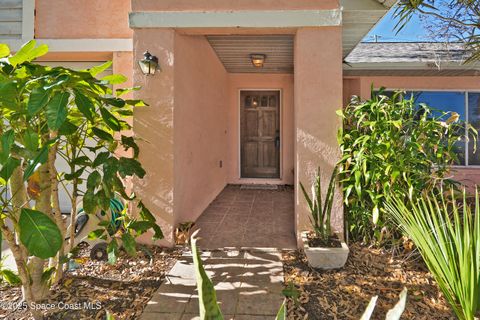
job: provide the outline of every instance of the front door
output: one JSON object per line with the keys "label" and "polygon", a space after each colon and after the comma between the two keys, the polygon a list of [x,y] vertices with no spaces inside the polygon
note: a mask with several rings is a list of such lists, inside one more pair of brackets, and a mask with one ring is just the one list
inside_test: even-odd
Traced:
{"label": "front door", "polygon": [[241,178],[280,178],[280,91],[241,91],[240,96],[241,120]]}

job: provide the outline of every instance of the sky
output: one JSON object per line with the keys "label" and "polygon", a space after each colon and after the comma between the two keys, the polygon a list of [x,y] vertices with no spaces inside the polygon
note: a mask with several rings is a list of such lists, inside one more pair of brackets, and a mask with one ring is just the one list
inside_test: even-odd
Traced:
{"label": "sky", "polygon": [[427,33],[420,20],[420,17],[417,15],[413,16],[409,23],[402,29],[400,33],[396,34],[396,31],[394,29],[397,21],[394,16],[394,9],[391,9],[387,14],[369,33],[364,39],[363,41],[369,42],[375,41],[375,34],[379,42],[405,42],[428,41]]}

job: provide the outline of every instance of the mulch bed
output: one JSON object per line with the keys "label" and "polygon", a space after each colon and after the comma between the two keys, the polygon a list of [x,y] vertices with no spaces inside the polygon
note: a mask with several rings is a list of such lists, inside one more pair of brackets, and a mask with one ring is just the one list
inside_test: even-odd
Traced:
{"label": "mulch bed", "polygon": [[412,253],[401,255],[396,254],[392,259],[392,253],[386,250],[366,247],[359,244],[351,244],[350,249],[350,254],[347,264],[343,269],[335,271],[321,271],[310,268],[303,253],[296,251],[284,252],[285,283],[293,283],[300,293],[297,303],[290,297],[287,303],[288,319],[360,319],[372,296],[378,295],[377,305],[372,318],[384,320],[387,311],[397,303],[399,295],[403,288],[407,286],[408,292],[407,304],[402,319],[429,320],[456,319],[438,289],[432,277],[418,255]]}
{"label": "mulch bed", "polygon": [[[52,308],[48,306],[45,315],[45,319],[105,319],[107,311],[117,320],[122,319],[137,319],[150,299],[163,280],[165,275],[171,268],[182,252],[178,249],[167,249],[149,245],[144,252],[140,251],[135,259],[122,254],[115,265],[110,265],[105,262],[94,261],[89,258],[89,250],[87,246],[82,246],[75,261],[79,264],[79,268],[72,271],[68,271],[61,283],[52,287],[50,297],[45,303],[61,306],[60,308]],[[2,283],[0,287],[0,301],[4,307],[0,309],[0,319],[31,319],[29,314],[25,309],[11,310],[11,303],[21,303],[21,289],[10,287]]]}

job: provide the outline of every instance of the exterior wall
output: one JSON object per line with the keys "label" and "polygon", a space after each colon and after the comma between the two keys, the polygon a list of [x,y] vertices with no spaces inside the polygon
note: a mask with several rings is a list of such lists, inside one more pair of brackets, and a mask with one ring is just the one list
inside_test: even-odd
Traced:
{"label": "exterior wall", "polygon": [[264,0],[260,1],[256,0],[231,1],[227,0],[164,0],[160,1],[144,0],[132,0],[132,7],[133,11],[200,11],[245,10],[274,10],[277,8],[284,10],[292,10],[333,9],[338,8],[339,4],[338,0],[298,0],[294,1],[288,0]]}
{"label": "exterior wall", "polygon": [[[152,77],[145,76],[137,65],[134,66],[133,73],[134,84],[143,87],[140,91],[133,92],[135,98],[144,99],[150,107],[134,109],[133,129],[137,137],[143,139],[138,142],[140,149],[140,160],[147,173],[145,177],[135,183],[135,191],[145,204],[157,218],[166,238],[158,244],[170,246],[173,242],[173,227],[177,221],[174,215],[174,149],[173,132],[175,95],[174,94],[174,46],[175,32],[171,30],[139,29],[134,32],[133,40],[135,49],[133,55],[134,62],[140,60],[147,49],[158,57],[162,72]],[[148,241],[149,238],[147,234],[142,240]]]}
{"label": "exterior wall", "polygon": [[[287,74],[229,74],[228,101],[228,183],[236,184],[241,183],[258,183],[287,184],[292,185],[294,181],[294,155],[293,150],[294,128],[293,95],[293,75]],[[266,180],[264,179],[240,179],[240,128],[239,91],[242,89],[281,89],[281,175],[281,179]]]}
{"label": "exterior wall", "polygon": [[[369,99],[371,92],[371,86],[373,82],[374,88],[384,87],[390,89],[415,89],[419,90],[423,89],[434,90],[474,90],[478,91],[480,88],[478,77],[471,76],[457,77],[389,77],[383,76],[381,77],[366,77],[348,78],[344,79],[344,83],[349,83],[349,90],[345,90],[345,95],[358,95],[365,99]],[[480,185],[480,171],[478,167],[455,167],[452,172],[454,178],[470,186],[476,184]]]}
{"label": "exterior wall", "polygon": [[36,0],[35,5],[36,14],[35,19],[35,38],[64,39],[93,39],[116,38],[132,38],[132,32],[128,24],[128,12],[131,11],[131,0],[117,0],[113,1],[97,0],[86,0],[82,1],[74,0]]}
{"label": "exterior wall", "polygon": [[[341,125],[340,119],[336,114],[336,110],[341,108],[343,99],[342,78],[342,44],[341,27],[330,27],[328,28],[308,28],[298,30],[295,40],[295,129],[295,153],[296,157],[295,178],[295,195],[297,226],[297,232],[311,228],[308,219],[307,205],[298,186],[299,182],[310,185],[319,166],[322,172],[322,184],[325,193],[330,174],[339,158],[340,154],[336,138],[337,132]],[[341,194],[337,191],[333,210],[332,221],[335,230],[343,236],[343,208]]]}
{"label": "exterior wall", "polygon": [[[174,82],[175,90],[174,127],[174,173],[175,177],[174,196],[175,222],[195,221],[208,205],[226,185],[227,169],[225,165],[227,161],[227,114],[228,110],[227,85],[227,73],[213,50],[204,36],[183,36],[177,34],[175,38],[175,78]],[[220,168],[220,161],[224,163]]]}

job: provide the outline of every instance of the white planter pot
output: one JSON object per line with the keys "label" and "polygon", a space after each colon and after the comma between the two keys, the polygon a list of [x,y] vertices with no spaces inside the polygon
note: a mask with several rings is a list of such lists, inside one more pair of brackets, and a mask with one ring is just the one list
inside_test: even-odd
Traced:
{"label": "white planter pot", "polygon": [[349,252],[349,248],[345,242],[341,241],[341,247],[339,248],[310,247],[308,244],[308,232],[302,232],[302,236],[303,248],[306,255],[309,263],[313,268],[317,268],[326,270],[331,269],[337,269],[342,268],[345,264],[347,260]]}

